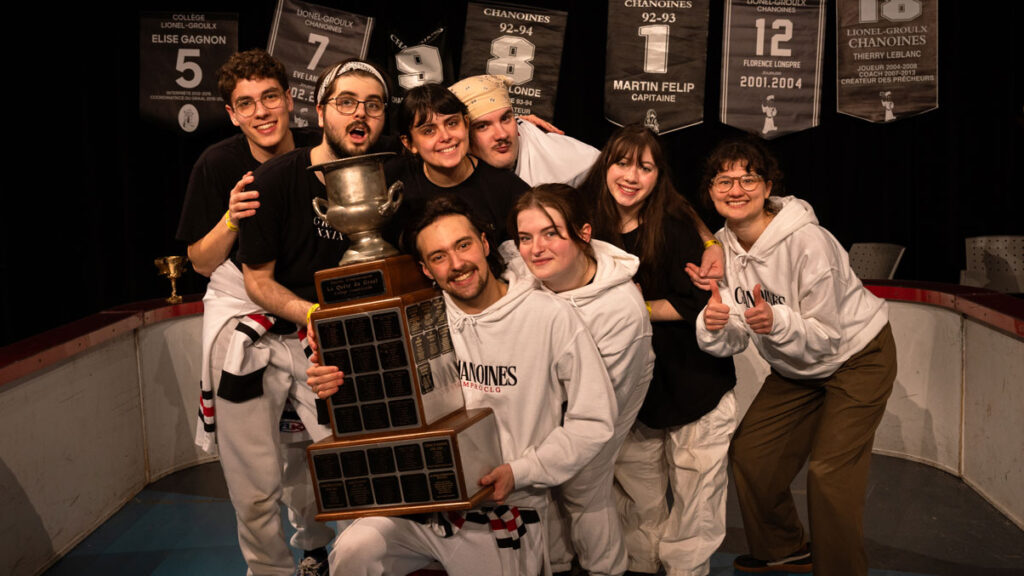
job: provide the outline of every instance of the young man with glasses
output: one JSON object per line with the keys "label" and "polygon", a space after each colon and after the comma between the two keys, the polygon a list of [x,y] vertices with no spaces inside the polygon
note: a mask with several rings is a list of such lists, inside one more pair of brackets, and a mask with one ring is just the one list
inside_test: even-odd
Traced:
{"label": "young man with glasses", "polygon": [[[316,509],[303,451],[310,438],[292,405],[266,403],[269,396],[245,402],[239,388],[262,389],[260,352],[244,334],[253,327],[262,332],[274,320],[246,296],[241,270],[233,260],[240,222],[260,209],[259,192],[244,190],[252,180],[252,172],[263,163],[319,136],[319,132],[289,129],[289,115],[293,108],[285,67],[261,49],[236,53],[218,70],[218,85],[229,117],[241,132],[207,148],[192,169],[177,237],[188,244],[188,254],[196,271],[211,278],[204,301],[201,401],[196,441],[206,451],[218,453],[236,512],[240,548],[252,574],[291,575],[296,568],[277,517],[279,500],[286,504],[295,533],[290,543],[306,552],[297,575],[327,574],[325,545],[333,538],[333,530],[315,520]],[[255,454],[248,440],[255,428],[272,443],[262,459]],[[272,512],[273,522],[264,518]]]}

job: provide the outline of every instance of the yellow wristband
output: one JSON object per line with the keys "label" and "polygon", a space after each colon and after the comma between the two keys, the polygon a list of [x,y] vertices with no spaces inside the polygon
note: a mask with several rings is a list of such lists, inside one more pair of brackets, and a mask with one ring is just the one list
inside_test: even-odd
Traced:
{"label": "yellow wristband", "polygon": [[652,317],[653,315],[652,307],[650,301],[645,301],[645,305],[649,315],[649,317]]}
{"label": "yellow wristband", "polygon": [[308,309],[306,317],[307,323],[308,325],[311,321],[311,315],[320,308],[320,307],[319,303],[315,303]]}
{"label": "yellow wristband", "polygon": [[712,246],[717,245],[721,246],[721,244],[717,239],[713,238],[708,240],[703,243],[703,246],[705,250],[711,247]]}
{"label": "yellow wristband", "polygon": [[231,221],[230,216],[230,209],[225,212],[224,216],[224,220],[226,225],[229,230],[237,232],[239,230],[238,226]]}

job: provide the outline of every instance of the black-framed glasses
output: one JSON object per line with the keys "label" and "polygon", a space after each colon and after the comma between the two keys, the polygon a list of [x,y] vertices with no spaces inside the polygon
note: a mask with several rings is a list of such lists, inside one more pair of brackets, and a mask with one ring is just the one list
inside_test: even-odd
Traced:
{"label": "black-framed glasses", "polygon": [[[276,90],[262,94],[259,99],[259,103],[267,110],[273,110],[281,107],[284,101],[284,93]],[[232,107],[236,114],[245,117],[252,117],[256,112],[256,100],[249,98],[240,98]]]}
{"label": "black-framed glasses", "polygon": [[377,117],[382,116],[386,108],[386,103],[378,99],[359,100],[349,96],[336,96],[327,100],[328,103],[333,103],[338,112],[344,115],[350,115],[355,114],[359,104],[363,104],[366,115],[372,117]]}
{"label": "black-framed glasses", "polygon": [[751,192],[757,189],[758,184],[762,182],[763,178],[756,174],[745,174],[737,177],[721,176],[716,176],[712,182],[713,190],[719,193],[724,193],[729,191],[733,188],[734,183],[738,181],[740,186],[744,191]]}

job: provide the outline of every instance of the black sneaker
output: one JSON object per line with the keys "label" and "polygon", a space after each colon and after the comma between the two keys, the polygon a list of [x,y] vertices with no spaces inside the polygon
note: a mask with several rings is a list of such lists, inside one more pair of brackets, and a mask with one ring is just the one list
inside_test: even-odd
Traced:
{"label": "black sneaker", "polygon": [[300,562],[294,576],[329,576],[329,565],[327,560],[319,561],[313,557],[307,556]]}
{"label": "black sneaker", "polygon": [[813,568],[809,542],[802,547],[796,552],[784,558],[774,561],[766,561],[755,558],[750,555],[741,555],[735,559],[733,565],[735,570],[748,573],[769,573],[774,572],[811,573]]}

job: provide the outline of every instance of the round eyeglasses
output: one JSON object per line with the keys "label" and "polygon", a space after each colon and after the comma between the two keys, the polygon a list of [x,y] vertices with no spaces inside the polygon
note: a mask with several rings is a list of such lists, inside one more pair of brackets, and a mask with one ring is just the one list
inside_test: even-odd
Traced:
{"label": "round eyeglasses", "polygon": [[380,117],[384,112],[386,108],[386,103],[378,99],[362,100],[358,100],[349,96],[339,96],[328,99],[326,102],[333,103],[338,112],[344,115],[354,115],[360,103],[363,104],[366,115],[372,117]]}
{"label": "round eyeglasses", "polygon": [[738,181],[740,186],[744,191],[751,192],[757,189],[758,184],[763,181],[762,177],[756,174],[746,174],[737,177],[721,176],[716,176],[712,182],[712,187],[715,192],[722,193],[728,192],[733,188],[734,183]]}
{"label": "round eyeglasses", "polygon": [[[274,110],[280,108],[284,101],[284,96],[282,92],[274,90],[261,95],[258,102],[267,110]],[[257,111],[256,100],[249,98],[240,98],[232,107],[235,113],[243,117],[252,117]]]}

